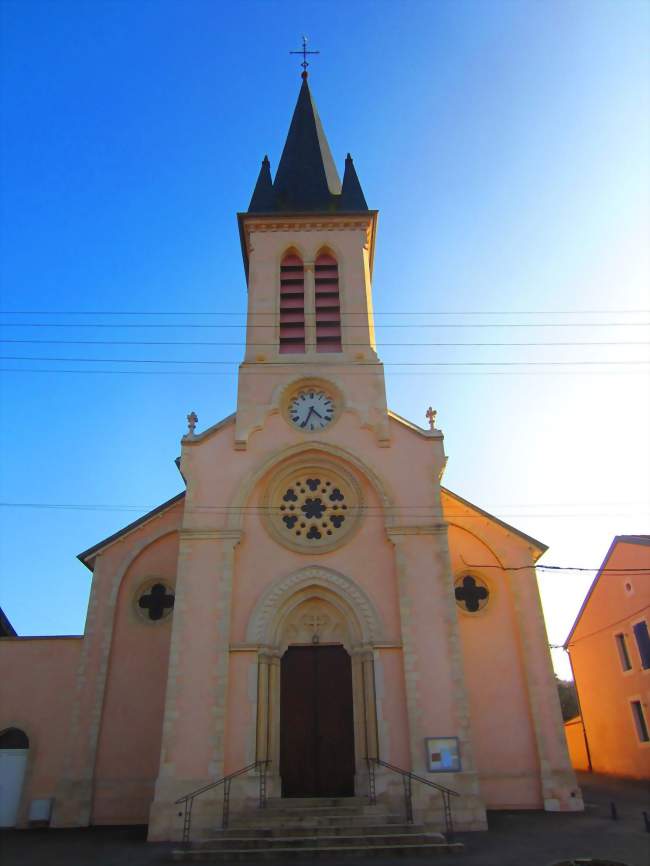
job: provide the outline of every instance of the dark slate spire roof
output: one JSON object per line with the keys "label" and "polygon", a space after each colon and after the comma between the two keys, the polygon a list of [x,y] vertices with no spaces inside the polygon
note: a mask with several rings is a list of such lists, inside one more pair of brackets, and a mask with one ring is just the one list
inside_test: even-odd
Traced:
{"label": "dark slate spire roof", "polygon": [[267,155],[264,156],[258,178],[251,200],[249,207],[249,211],[262,212],[273,210],[274,206],[274,201],[273,184],[270,169],[270,163]]}
{"label": "dark slate spire roof", "polygon": [[271,182],[270,165],[265,157],[249,207],[248,213],[367,211],[367,205],[351,159],[347,157],[343,187],[341,183],[305,74],[302,84],[283,151],[274,181]]}
{"label": "dark slate spire roof", "polygon": [[348,153],[346,158],[344,175],[341,194],[340,207],[342,211],[354,211],[367,210],[368,208],[354,165],[351,155]]}

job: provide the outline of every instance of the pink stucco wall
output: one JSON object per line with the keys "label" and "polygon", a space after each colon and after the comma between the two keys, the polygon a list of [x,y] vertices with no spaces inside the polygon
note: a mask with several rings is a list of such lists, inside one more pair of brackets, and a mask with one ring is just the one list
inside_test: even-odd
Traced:
{"label": "pink stucco wall", "polygon": [[[477,769],[479,773],[481,792],[489,808],[539,808],[542,804],[541,789],[538,780],[539,764],[513,608],[513,601],[506,576],[498,560],[488,546],[466,529],[450,526],[449,541],[454,574],[472,573],[480,575],[490,589],[490,600],[485,609],[476,614],[466,614],[459,609],[459,622],[463,651],[464,672],[470,701],[471,723]],[[489,566],[483,569],[468,568],[467,564]]]}
{"label": "pink stucco wall", "polygon": [[92,820],[94,824],[113,823],[146,823],[159,767],[163,711],[172,618],[157,622],[143,621],[134,607],[140,584],[152,578],[164,579],[171,588],[175,587],[178,552],[178,534],[173,532],[147,546],[131,563],[122,580],[118,593],[96,760]]}
{"label": "pink stucco wall", "polygon": [[18,817],[19,825],[26,822],[29,804],[33,798],[54,798],[57,784],[63,772],[66,739],[70,721],[71,705],[82,642],[81,637],[41,638],[8,637],[0,639],[0,732],[11,726],[23,730],[29,738],[30,748],[26,777]]}

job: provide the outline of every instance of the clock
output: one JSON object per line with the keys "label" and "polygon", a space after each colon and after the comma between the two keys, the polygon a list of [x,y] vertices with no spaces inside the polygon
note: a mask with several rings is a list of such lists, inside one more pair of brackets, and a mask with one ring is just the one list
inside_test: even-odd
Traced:
{"label": "clock", "polygon": [[334,417],[335,405],[332,397],[324,390],[317,388],[304,388],[297,392],[288,403],[288,416],[293,426],[300,430],[312,432],[322,430],[328,426]]}

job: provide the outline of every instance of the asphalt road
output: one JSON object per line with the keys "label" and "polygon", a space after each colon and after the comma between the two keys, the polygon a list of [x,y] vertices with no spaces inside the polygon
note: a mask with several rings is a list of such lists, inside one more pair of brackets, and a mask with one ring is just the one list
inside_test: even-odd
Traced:
{"label": "asphalt road", "polygon": [[[579,779],[587,807],[584,813],[490,812],[488,832],[458,834],[457,838],[465,844],[465,851],[457,856],[436,857],[435,863],[444,866],[553,866],[564,861],[580,858],[596,858],[632,866],[650,866],[650,833],[645,831],[642,811],[650,812],[650,785],[581,773]],[[115,828],[102,827],[76,830],[13,830],[0,832],[0,863],[4,866],[150,866],[171,862],[172,844],[147,844],[145,827]],[[422,863],[422,860],[377,858],[371,861],[379,866],[387,866]],[[331,866],[344,866],[347,861],[332,859],[323,862]],[[610,802],[615,802],[618,820],[611,820]],[[292,866],[305,866],[309,861],[291,859]]]}

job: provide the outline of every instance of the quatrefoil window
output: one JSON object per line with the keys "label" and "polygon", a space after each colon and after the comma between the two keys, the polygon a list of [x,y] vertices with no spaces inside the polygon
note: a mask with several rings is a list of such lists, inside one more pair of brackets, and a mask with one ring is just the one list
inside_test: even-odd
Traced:
{"label": "quatrefoil window", "polygon": [[488,588],[484,581],[473,575],[464,575],[456,581],[454,591],[456,602],[461,609],[470,613],[475,613],[482,609],[487,605],[490,593]]}
{"label": "quatrefoil window", "polygon": [[316,552],[338,546],[356,523],[359,515],[360,491],[355,480],[333,466],[329,469],[324,465],[315,470],[304,465],[295,472],[286,471],[272,482],[266,496],[269,511],[267,524],[277,539],[287,546],[312,549]]}
{"label": "quatrefoil window", "polygon": [[162,581],[152,581],[140,589],[137,595],[136,607],[138,612],[143,619],[154,622],[165,619],[170,616],[173,610],[175,599],[175,593]]}

